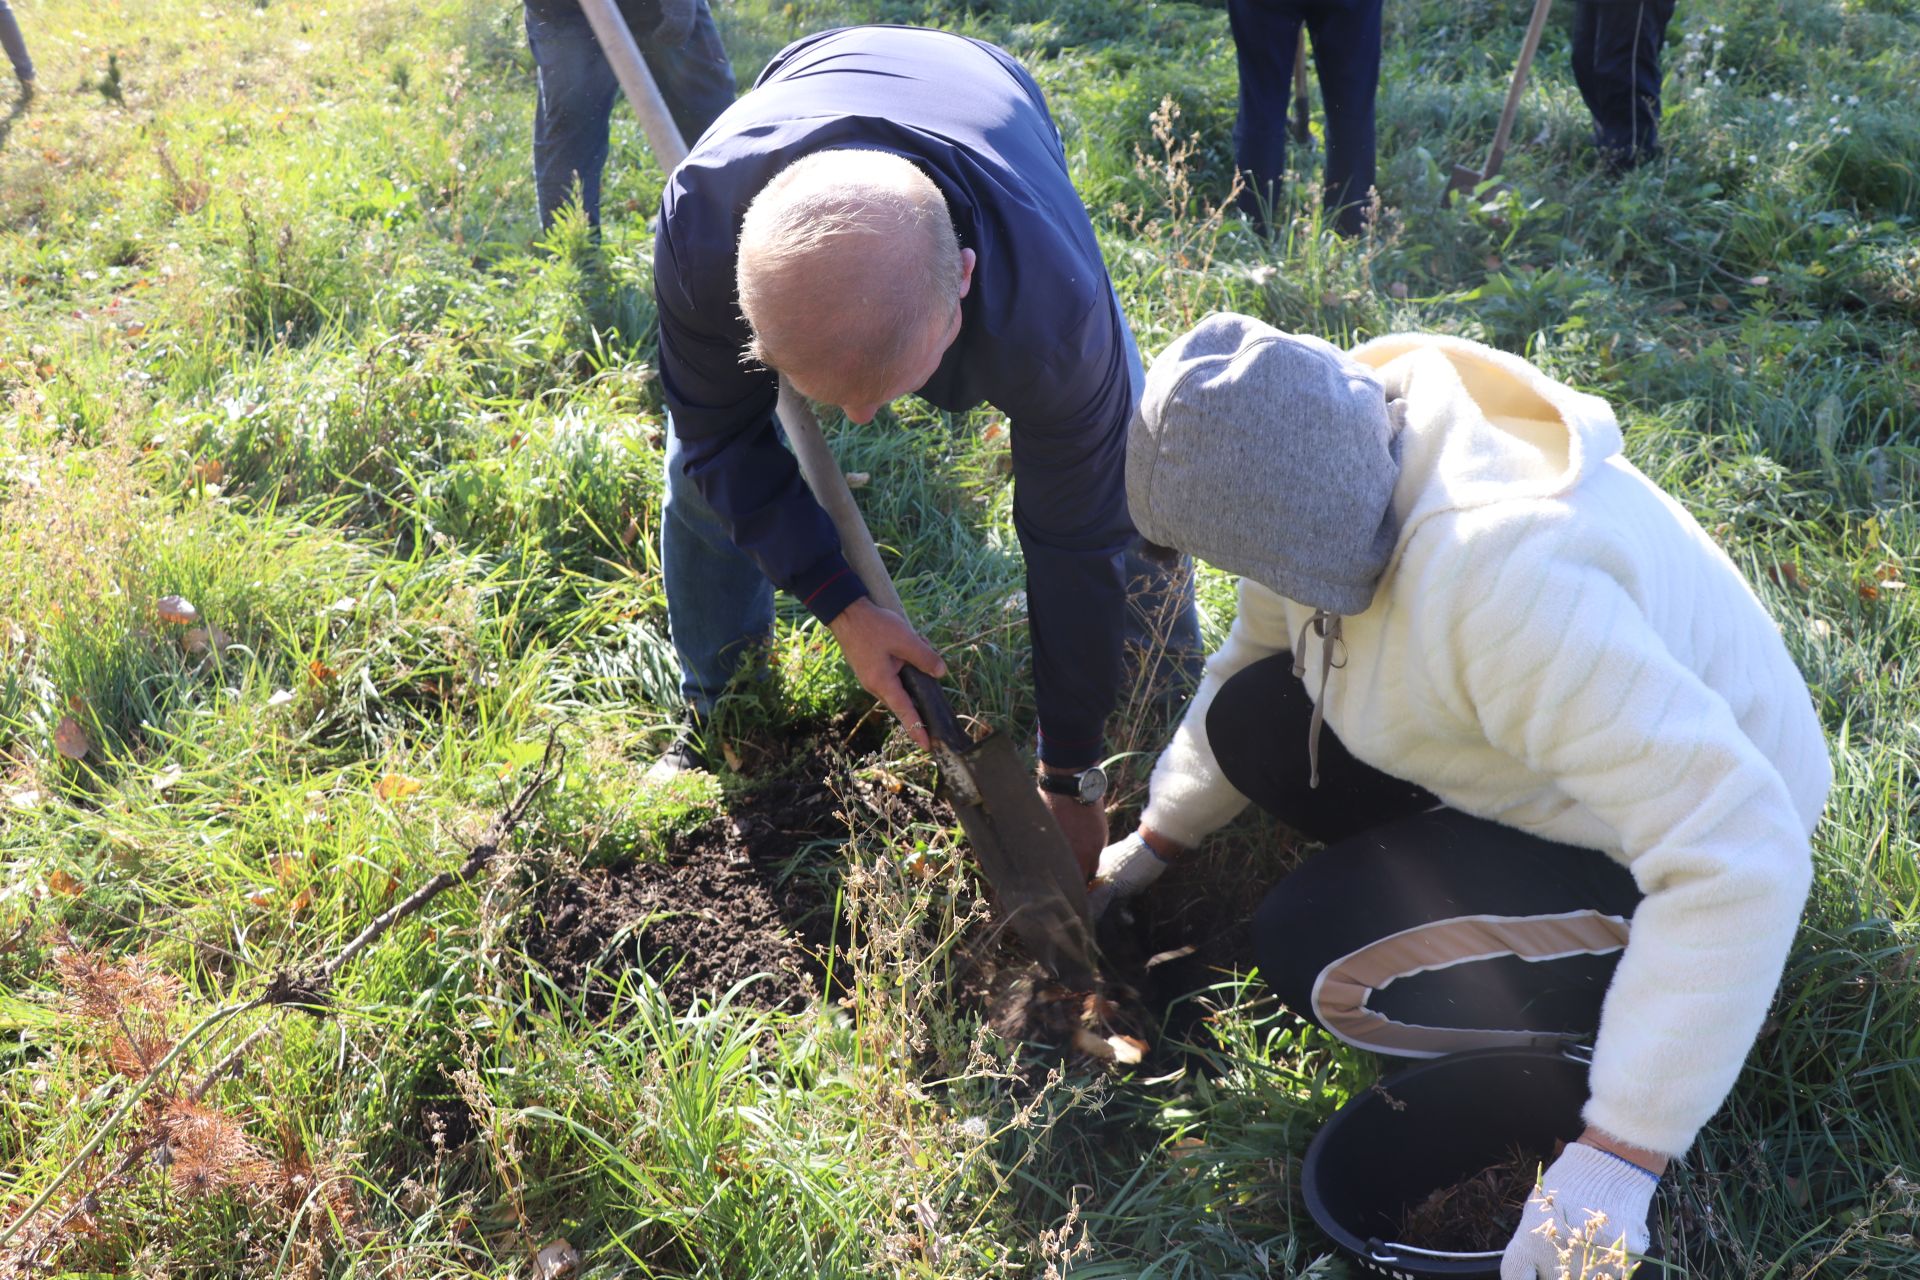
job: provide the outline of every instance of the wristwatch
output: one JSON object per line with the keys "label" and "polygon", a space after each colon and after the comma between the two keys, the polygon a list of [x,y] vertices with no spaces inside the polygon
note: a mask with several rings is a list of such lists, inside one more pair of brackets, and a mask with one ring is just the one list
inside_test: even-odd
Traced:
{"label": "wristwatch", "polygon": [[1038,786],[1045,792],[1071,797],[1080,804],[1090,806],[1100,801],[1106,793],[1108,780],[1103,768],[1096,764],[1076,773],[1062,774],[1043,772],[1039,775]]}

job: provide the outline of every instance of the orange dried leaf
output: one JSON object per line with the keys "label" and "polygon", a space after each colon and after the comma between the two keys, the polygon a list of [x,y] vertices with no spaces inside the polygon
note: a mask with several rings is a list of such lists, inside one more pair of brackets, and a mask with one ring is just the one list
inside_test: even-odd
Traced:
{"label": "orange dried leaf", "polygon": [[52,892],[67,896],[79,896],[85,888],[79,880],[63,869],[55,869],[47,876],[47,886]]}
{"label": "orange dried leaf", "polygon": [[311,906],[313,895],[310,887],[304,889],[292,899],[287,908],[289,916],[296,916],[307,910]]}
{"label": "orange dried leaf", "polygon": [[408,797],[420,791],[423,785],[419,780],[400,774],[386,774],[375,784],[374,793],[377,798],[386,801],[391,801]]}
{"label": "orange dried leaf", "polygon": [[54,735],[54,744],[59,754],[75,761],[83,758],[89,753],[92,745],[84,729],[72,715],[64,715],[58,723]]}
{"label": "orange dried leaf", "polygon": [[326,684],[338,678],[338,671],[319,660],[310,662],[307,673],[311,681],[316,684]]}
{"label": "orange dried leaf", "polygon": [[184,597],[177,595],[169,595],[158,598],[156,608],[161,620],[180,625],[191,625],[199,621],[200,614],[197,608]]}

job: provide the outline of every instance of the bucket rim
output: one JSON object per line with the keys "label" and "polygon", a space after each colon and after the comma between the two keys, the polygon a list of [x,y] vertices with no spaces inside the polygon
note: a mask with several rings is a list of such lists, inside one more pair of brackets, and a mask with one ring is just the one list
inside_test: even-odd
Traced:
{"label": "bucket rim", "polygon": [[[1308,1146],[1302,1165],[1302,1193],[1311,1219],[1342,1249],[1373,1269],[1392,1266],[1391,1274],[1418,1280],[1492,1275],[1505,1250],[1462,1252],[1429,1250],[1374,1237],[1363,1239],[1337,1219],[1326,1204],[1319,1188],[1320,1164],[1331,1141],[1337,1141],[1343,1115],[1353,1108],[1369,1104],[1370,1091],[1349,1099],[1322,1125]],[[1417,1060],[1377,1081],[1383,1088],[1411,1077],[1475,1062],[1497,1059],[1564,1062],[1583,1068],[1590,1066],[1589,1050],[1583,1045],[1567,1043],[1554,1046],[1496,1046]]]}

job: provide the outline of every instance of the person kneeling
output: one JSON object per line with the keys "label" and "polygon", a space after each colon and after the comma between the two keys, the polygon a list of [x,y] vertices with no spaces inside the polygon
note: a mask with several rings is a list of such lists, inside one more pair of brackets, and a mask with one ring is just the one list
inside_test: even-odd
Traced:
{"label": "person kneeling", "polygon": [[1437,335],[1383,337],[1344,354],[1324,342],[1223,313],[1179,339],[1154,363],[1127,448],[1128,507],[1142,536],[1240,575],[1238,617],[1155,768],[1139,831],[1103,850],[1091,900],[1097,911],[1133,894],[1251,801],[1325,847],[1271,891],[1252,921],[1255,960],[1282,1000],[1344,1042],[1403,1058],[1594,1038],[1585,1133],[1552,1163],[1503,1259],[1502,1280],[1561,1275],[1548,1220],[1562,1241],[1600,1221],[1611,1261],[1587,1276],[1624,1276],[1647,1245],[1649,1207],[1660,1176],[1724,1101],[1760,1028],[1811,883],[1810,839],[1832,780],[1826,745],[1806,687],[1768,615],[1730,560],[1683,509],[1627,461],[1612,410],[1508,353]]}

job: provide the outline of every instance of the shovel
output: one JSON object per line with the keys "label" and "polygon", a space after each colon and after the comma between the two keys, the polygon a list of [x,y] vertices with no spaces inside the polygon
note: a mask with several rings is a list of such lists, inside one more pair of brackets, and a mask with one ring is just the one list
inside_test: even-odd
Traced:
{"label": "shovel", "polygon": [[[1073,991],[1094,989],[1098,964],[1082,874],[1062,832],[1038,794],[1031,775],[1011,740],[997,731],[976,742],[959,721],[938,681],[908,665],[900,675],[927,729],[945,788],[1007,923],[1054,978]],[[782,377],[776,411],[808,485],[833,522],[849,562],[876,603],[905,617],[905,609],[809,404]],[[663,168],[670,173],[687,155],[685,146],[614,0],[582,0],[582,7]]]}
{"label": "shovel", "polygon": [[1449,202],[1456,193],[1470,195],[1482,184],[1496,176],[1503,162],[1514,121],[1530,68],[1539,45],[1552,0],[1536,0],[1494,138],[1483,167],[1477,170],[1465,165],[1455,164],[1444,198]]}

